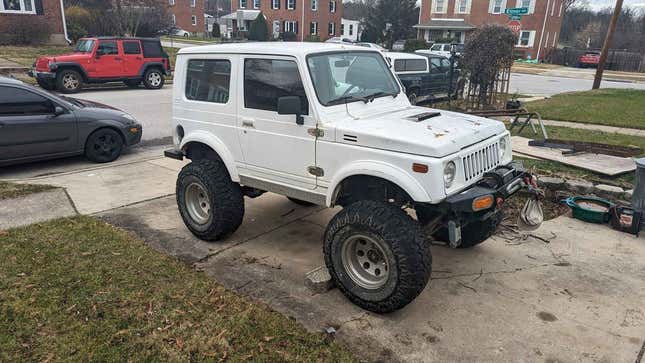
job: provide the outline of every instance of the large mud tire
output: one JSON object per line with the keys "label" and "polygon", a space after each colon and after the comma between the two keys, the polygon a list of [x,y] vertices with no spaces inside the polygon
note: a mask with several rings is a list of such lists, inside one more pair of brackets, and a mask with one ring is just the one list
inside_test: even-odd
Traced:
{"label": "large mud tire", "polygon": [[354,303],[364,309],[378,313],[388,313],[402,308],[415,299],[424,289],[430,279],[432,258],[429,246],[424,237],[418,224],[401,209],[388,203],[371,201],[361,201],[345,207],[330,222],[324,235],[324,255],[327,268],[339,289]]}

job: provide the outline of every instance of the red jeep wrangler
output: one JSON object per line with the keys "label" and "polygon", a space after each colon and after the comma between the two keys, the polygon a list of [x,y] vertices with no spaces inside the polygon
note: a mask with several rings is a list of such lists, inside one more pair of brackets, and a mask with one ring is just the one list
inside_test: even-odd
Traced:
{"label": "red jeep wrangler", "polygon": [[80,90],[84,83],[100,83],[122,81],[129,87],[136,88],[142,81],[147,89],[158,89],[164,86],[164,75],[171,75],[169,56],[164,52],[159,39],[102,37],[80,38],[73,53],[59,56],[38,57],[29,75],[36,78],[39,85],[44,89],[51,90],[55,88],[64,93],[74,93]]}

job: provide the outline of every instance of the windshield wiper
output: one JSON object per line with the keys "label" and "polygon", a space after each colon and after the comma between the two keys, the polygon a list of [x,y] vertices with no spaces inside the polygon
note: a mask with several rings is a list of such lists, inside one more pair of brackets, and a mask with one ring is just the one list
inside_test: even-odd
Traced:
{"label": "windshield wiper", "polygon": [[380,97],[387,96],[391,96],[395,99],[398,95],[398,93],[388,92],[380,91],[366,96],[365,97],[369,102],[373,102],[375,98]]}
{"label": "windshield wiper", "polygon": [[352,102],[357,101],[361,101],[365,103],[369,103],[369,99],[365,97],[353,96],[344,96],[332,100],[327,102],[327,105],[332,105],[332,104]]}

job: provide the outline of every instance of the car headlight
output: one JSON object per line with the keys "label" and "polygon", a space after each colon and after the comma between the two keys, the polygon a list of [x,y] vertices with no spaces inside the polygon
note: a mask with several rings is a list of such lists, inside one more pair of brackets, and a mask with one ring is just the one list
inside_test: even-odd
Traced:
{"label": "car headlight", "polygon": [[125,113],[124,113],[120,116],[123,118],[133,122],[137,122],[137,121],[132,115]]}
{"label": "car headlight", "polygon": [[499,147],[499,155],[501,160],[504,156],[505,156],[507,151],[510,147],[510,141],[509,136],[506,136],[501,139],[500,138]]}
{"label": "car headlight", "polygon": [[450,188],[455,178],[456,174],[456,165],[452,160],[445,165],[443,179],[444,177],[444,184],[446,188]]}

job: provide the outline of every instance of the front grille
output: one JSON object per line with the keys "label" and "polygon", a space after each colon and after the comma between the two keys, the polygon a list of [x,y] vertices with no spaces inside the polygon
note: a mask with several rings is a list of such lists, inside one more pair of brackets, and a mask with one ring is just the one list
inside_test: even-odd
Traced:
{"label": "front grille", "polygon": [[497,142],[462,157],[465,179],[467,182],[482,175],[486,172],[491,170],[500,164],[499,151],[499,145]]}

